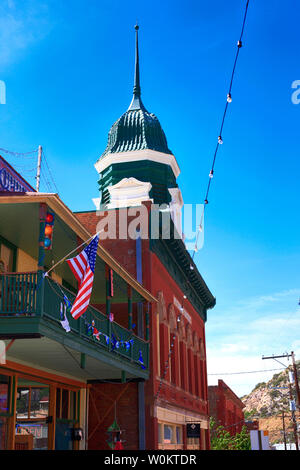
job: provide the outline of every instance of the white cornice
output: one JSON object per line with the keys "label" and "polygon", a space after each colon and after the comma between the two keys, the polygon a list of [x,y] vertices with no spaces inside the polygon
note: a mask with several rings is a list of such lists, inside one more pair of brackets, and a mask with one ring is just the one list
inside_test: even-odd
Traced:
{"label": "white cornice", "polygon": [[95,167],[98,173],[102,173],[107,167],[113,164],[120,163],[140,161],[144,160],[148,160],[168,165],[170,166],[176,178],[180,175],[180,169],[174,155],[170,154],[163,153],[148,149],[143,150],[131,151],[128,152],[110,153],[101,158],[96,162]]}

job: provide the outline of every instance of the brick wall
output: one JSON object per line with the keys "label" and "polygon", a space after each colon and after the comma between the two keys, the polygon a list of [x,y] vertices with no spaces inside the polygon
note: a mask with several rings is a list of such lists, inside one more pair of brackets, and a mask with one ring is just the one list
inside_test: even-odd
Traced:
{"label": "brick wall", "polygon": [[116,420],[122,431],[121,439],[124,440],[123,445],[125,450],[137,450],[139,447],[138,424],[138,386],[136,382],[124,384],[118,383],[104,383],[92,384],[89,393],[89,404],[88,425],[89,431],[88,450],[109,450],[110,448],[107,443],[108,438],[107,429],[113,422],[115,418],[115,401],[116,403]]}
{"label": "brick wall", "polygon": [[[180,340],[177,334],[175,342],[177,349],[170,360],[170,370],[166,374],[164,383],[159,396],[159,402],[165,406],[170,405],[193,412],[198,412],[204,419],[208,419],[206,359],[204,321],[187,300],[184,307],[189,318],[182,316],[181,326],[184,333],[184,338]],[[146,449],[158,449],[158,428],[155,416],[153,398],[158,389],[164,361],[168,360],[169,347],[172,337],[172,332],[170,328],[170,309],[174,309],[176,318],[180,311],[174,305],[174,296],[181,304],[183,293],[157,256],[149,251],[149,240],[142,240],[142,264],[143,284],[156,298],[159,292],[163,293],[166,310],[166,320],[158,321],[158,314],[157,307],[152,307],[150,318],[150,378],[145,385]],[[88,445],[90,449],[103,448],[107,436],[103,437],[103,433],[112,422],[112,415],[103,422],[94,433],[93,428],[96,424],[97,418],[96,408],[98,403],[100,407],[99,415],[104,414],[109,402],[101,401],[101,393],[107,393],[111,397],[126,384],[120,384],[110,387],[105,384],[97,384],[92,387],[92,397],[97,397],[90,400],[90,418],[89,425],[92,435]],[[108,239],[100,241],[103,247],[136,278],[136,241],[131,239],[119,239],[113,240]],[[121,407],[124,411],[124,417],[121,412],[120,419],[124,425],[128,416],[125,448],[132,449],[138,449],[138,431],[137,384],[131,384],[130,389],[120,400],[125,399],[131,403],[131,408]],[[100,219],[96,212],[88,212],[75,214],[91,233],[95,233]],[[128,317],[126,305],[120,306],[112,305],[112,310],[115,315],[115,321],[126,327],[128,326]],[[188,344],[186,333],[189,325],[192,333],[192,344]],[[198,339],[198,351],[194,346],[195,333]],[[117,217],[116,237],[119,235],[119,226]],[[136,323],[136,310],[132,321]]]}
{"label": "brick wall", "polygon": [[209,411],[211,417],[213,417],[217,425],[223,425],[229,433],[233,435],[240,432],[245,422],[243,409],[245,406],[242,402],[226,384],[220,379],[217,386],[209,386],[208,389]]}

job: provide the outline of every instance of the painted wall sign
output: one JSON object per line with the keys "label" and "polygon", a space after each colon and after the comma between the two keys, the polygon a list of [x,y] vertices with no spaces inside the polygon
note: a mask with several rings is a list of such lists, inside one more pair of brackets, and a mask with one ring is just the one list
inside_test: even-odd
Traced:
{"label": "painted wall sign", "polygon": [[27,192],[31,192],[35,191],[33,187],[23,179],[21,175],[15,171],[13,167],[2,157],[0,155],[0,191],[15,192],[20,192],[22,193]]}

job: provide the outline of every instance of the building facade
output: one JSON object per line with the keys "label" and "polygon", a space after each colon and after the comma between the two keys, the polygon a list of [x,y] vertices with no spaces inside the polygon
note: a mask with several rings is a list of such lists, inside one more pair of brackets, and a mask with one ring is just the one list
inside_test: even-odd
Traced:
{"label": "building facade", "polygon": [[[84,315],[75,320],[70,314],[69,307],[74,301],[78,288],[77,282],[67,263],[57,263],[71,252],[76,253],[92,236],[56,194],[36,193],[10,165],[1,158],[0,215],[0,424],[0,449],[17,450],[33,449],[66,450],[87,448],[87,438],[89,430],[88,411],[90,381],[110,379],[117,381],[149,379],[149,341],[139,337],[128,327],[132,309],[137,304],[156,302],[155,298],[100,245],[97,251],[93,288],[90,305]],[[110,305],[118,304],[127,316],[127,323],[122,326],[110,317]],[[51,241],[48,245],[49,237],[48,221],[53,221]],[[100,311],[96,305],[104,306]]]}
{"label": "building facade", "polygon": [[[138,27],[136,27],[136,55],[133,97],[128,109],[112,126],[109,133],[107,147],[95,165],[99,178],[100,197],[97,201],[97,210],[75,213],[81,223],[92,233],[102,228],[101,245],[158,300],[144,313],[145,305],[137,304],[132,313],[131,328],[138,334],[150,339],[150,375],[148,380],[138,380],[125,383],[94,381],[91,385],[91,399],[89,411],[90,434],[89,449],[107,448],[106,431],[115,415],[121,430],[125,449],[209,449],[209,418],[206,361],[205,325],[207,318],[207,310],[213,308],[215,300],[184,244],[181,223],[183,200],[177,181],[180,171],[177,161],[168,146],[166,137],[157,117],[146,109],[141,99],[138,41]],[[199,437],[187,437],[186,428],[188,423],[201,424]],[[121,306],[115,306],[113,313],[118,322],[127,321]],[[149,318],[149,326],[145,325],[140,318]],[[104,412],[110,406],[110,413]]]}
{"label": "building facade", "polygon": [[245,424],[244,411],[245,405],[226,384],[225,382],[219,379],[217,386],[208,386],[208,396],[210,415],[214,420],[216,424],[225,427],[228,432],[232,435],[234,435],[241,432],[242,428]]}

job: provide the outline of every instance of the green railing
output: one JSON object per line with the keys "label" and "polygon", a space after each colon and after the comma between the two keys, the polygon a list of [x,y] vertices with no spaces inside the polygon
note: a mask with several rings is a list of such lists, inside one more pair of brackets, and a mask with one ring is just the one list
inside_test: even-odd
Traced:
{"label": "green railing", "polygon": [[0,274],[0,315],[32,315],[37,313],[37,294],[36,296],[37,280],[38,276],[36,272],[31,273],[7,274]]}
{"label": "green railing", "polygon": [[[42,272],[38,273],[32,273],[0,274],[0,323],[1,317],[32,316],[39,316],[56,324],[61,328],[61,304],[64,304],[64,295],[72,304],[75,298],[74,294],[48,277],[43,277]],[[115,322],[111,322],[106,315],[90,305],[85,314],[76,320],[68,313],[67,317],[71,332],[94,346],[126,359],[142,367],[141,360],[146,370],[149,365],[149,343],[140,338],[127,329]],[[96,331],[100,334],[93,335]]]}

